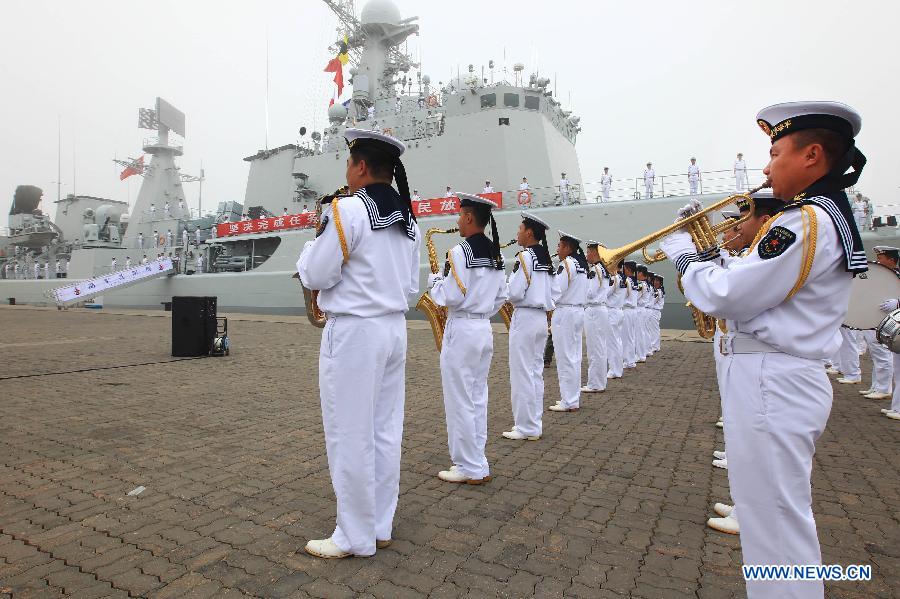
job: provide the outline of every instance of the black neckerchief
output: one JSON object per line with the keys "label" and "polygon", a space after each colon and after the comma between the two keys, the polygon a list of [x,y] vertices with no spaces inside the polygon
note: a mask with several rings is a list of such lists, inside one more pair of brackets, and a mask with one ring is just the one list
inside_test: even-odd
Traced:
{"label": "black neckerchief", "polygon": [[416,236],[415,231],[414,220],[407,204],[402,199],[399,193],[387,183],[373,183],[357,191],[355,195],[363,201],[368,213],[371,229],[376,230],[385,229],[393,225],[399,226],[410,239],[415,240]]}
{"label": "black neckerchief", "polygon": [[493,256],[493,242],[483,233],[477,233],[468,237],[459,244],[462,249],[465,256],[466,264],[466,268],[472,268],[487,267],[496,268],[497,265]]}
{"label": "black neckerchief", "polygon": [[550,256],[548,250],[541,244],[535,244],[527,248],[533,254],[533,270],[538,271],[550,271],[552,267]]}
{"label": "black neckerchief", "polygon": [[578,247],[574,253],[571,256],[576,263],[576,272],[582,273],[586,273],[588,271],[589,267],[586,257],[582,248]]}
{"label": "black neckerchief", "polygon": [[867,260],[861,238],[852,214],[852,210],[845,192],[839,186],[839,177],[828,175],[810,185],[806,190],[795,197],[793,202],[785,207],[784,211],[795,209],[805,205],[817,206],[824,210],[830,217],[839,237],[845,254],[846,270],[854,275],[868,271]]}

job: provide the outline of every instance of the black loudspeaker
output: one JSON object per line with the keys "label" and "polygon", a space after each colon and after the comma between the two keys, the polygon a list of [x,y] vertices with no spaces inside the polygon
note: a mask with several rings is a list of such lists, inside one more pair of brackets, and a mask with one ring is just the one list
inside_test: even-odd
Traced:
{"label": "black loudspeaker", "polygon": [[172,298],[172,356],[179,357],[192,357],[209,355],[216,329],[217,297],[198,297],[182,296]]}
{"label": "black loudspeaker", "polygon": [[887,226],[896,227],[897,225],[897,218],[895,215],[891,215],[887,217]]}
{"label": "black loudspeaker", "polygon": [[873,228],[878,228],[883,226],[882,217],[878,216],[879,217],[874,217],[872,223]]}

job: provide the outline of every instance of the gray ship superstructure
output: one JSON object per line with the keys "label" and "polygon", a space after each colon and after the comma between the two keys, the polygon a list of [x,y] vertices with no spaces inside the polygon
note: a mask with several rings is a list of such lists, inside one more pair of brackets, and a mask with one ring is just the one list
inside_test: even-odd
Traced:
{"label": "gray ship superstructure", "polygon": [[[260,151],[244,160],[251,162],[243,204],[220,203],[214,216],[193,220],[185,204],[182,183],[200,179],[181,173],[175,161],[184,149],[170,134],[185,135],[185,115],[160,98],[154,111],[141,110],[141,126],[154,128],[157,136],[143,143],[150,164],[134,166],[144,180],[131,215],[125,214],[122,203],[79,196],[58,203],[56,222],[66,224],[55,231],[45,217],[29,220],[35,227],[30,248],[15,242],[12,252],[46,260],[60,255],[70,258],[66,284],[111,273],[113,257],[121,269],[128,257],[135,264],[146,254],[150,260],[172,254],[179,275],[168,271],[142,282],[103,292],[106,306],[156,307],[178,295],[217,296],[220,311],[301,313],[304,309],[300,286],[292,276],[303,244],[314,236],[311,228],[299,226],[265,230],[238,222],[244,214],[268,224],[285,212],[294,216],[313,209],[317,198],[342,186],[348,153],[342,132],[349,126],[384,131],[404,141],[408,148],[403,157],[411,187],[424,199],[441,198],[449,185],[454,191],[481,192],[487,179],[501,193],[502,207],[495,215],[503,239],[515,236],[522,200],[555,228],[614,247],[669,224],[688,196],[596,203],[585,198],[575,144],[579,131],[579,119],[564,108],[549,90],[549,79],[525,72],[523,64],[513,66],[513,81],[493,82],[472,67],[449,82],[435,85],[400,48],[405,39],[419,30],[414,18],[403,19],[390,0],[370,0],[356,20],[346,4],[326,0],[346,29],[352,94],[347,104],[336,103],[328,109],[329,125],[322,131],[305,132],[298,143]],[[51,303],[58,279],[0,280],[0,298],[14,298],[21,303]],[[653,268],[666,277],[669,305],[683,304],[671,264],[662,261]],[[662,325],[685,328],[693,326],[687,309],[666,309]],[[456,215],[431,216],[420,206],[420,227],[455,227]],[[864,234],[866,244],[899,244],[895,227]],[[434,238],[441,253],[459,240],[455,236],[445,235]],[[230,222],[239,234],[217,237],[218,227]],[[420,276],[423,287],[430,267],[423,247]],[[528,177],[529,191],[523,198],[518,191],[522,177]],[[703,194],[704,203],[723,198],[724,194]],[[9,217],[19,223],[29,219],[17,214]],[[572,205],[557,206],[563,194]],[[569,186],[559,187],[563,172]]]}

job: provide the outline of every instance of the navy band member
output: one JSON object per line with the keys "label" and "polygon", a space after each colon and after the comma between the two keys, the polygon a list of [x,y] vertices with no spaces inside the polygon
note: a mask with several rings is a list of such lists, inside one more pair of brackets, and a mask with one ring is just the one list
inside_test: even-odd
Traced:
{"label": "navy band member", "polygon": [[557,249],[559,264],[554,282],[553,298],[556,306],[552,318],[552,327],[557,366],[557,372],[561,400],[548,408],[552,411],[567,412],[577,411],[580,406],[582,351],[582,339],[584,323],[584,308],[587,298],[587,278],[588,264],[580,244],[582,240],[559,230],[560,238]]}
{"label": "navy band member", "polygon": [[523,219],[517,234],[517,243],[525,249],[517,254],[512,273],[508,277],[508,297],[514,308],[509,331],[509,356],[511,399],[514,422],[513,428],[503,433],[504,438],[516,440],[538,440],[542,434],[542,421],[544,388],[543,371],[543,354],[548,335],[547,312],[555,309],[552,294],[552,266],[546,238],[547,224],[537,216],[527,212],[522,212]]}
{"label": "navy band member", "polygon": [[636,265],[636,277],[639,283],[640,289],[635,310],[635,340],[636,354],[639,362],[645,362],[650,353],[650,314],[649,305],[652,300],[652,292],[649,281],[649,270],[647,266],[643,264]]}
{"label": "navy band member", "polygon": [[[873,362],[872,375],[872,383],[869,389],[858,392],[868,399],[881,400],[892,398],[891,389],[894,372],[892,352],[883,345],[877,342],[875,329],[866,329],[858,332],[865,343]],[[890,246],[875,246],[873,250],[878,263],[895,271],[898,259],[900,259],[900,250]],[[882,309],[891,307],[895,298],[875,298]]]}
{"label": "navy band member", "polygon": [[[318,304],[328,317],[320,345],[319,380],[323,422],[330,474],[337,501],[337,524],[331,538],[309,541],[305,550],[315,556],[329,558],[373,555],[377,547],[390,542],[399,489],[400,460],[404,410],[407,337],[405,318],[410,295],[418,293],[420,232],[412,212],[406,174],[400,159],[405,147],[402,141],[371,131],[347,128],[345,135],[350,150],[345,176],[352,196],[333,199],[324,209],[316,240],[307,242],[296,266],[305,287],[319,290]],[[390,186],[395,179],[399,192]]]}
{"label": "navy band member", "polygon": [[[493,201],[473,195],[458,193],[460,208],[457,226],[464,240],[449,251],[444,274],[430,275],[431,296],[435,303],[449,308],[444,332],[440,363],[449,448],[452,464],[449,470],[439,472],[437,477],[448,482],[478,484],[492,480],[485,452],[487,433],[488,385],[487,380],[493,352],[493,338],[490,320],[507,299],[506,280],[496,225],[491,211],[498,206]],[[492,237],[488,238],[484,232],[490,222]]]}
{"label": "navy band member", "polygon": [[607,300],[607,304],[610,326],[610,335],[607,340],[608,379],[622,378],[623,374],[624,363],[623,358],[623,325],[624,317],[622,308],[625,302],[626,292],[626,282],[622,270],[622,262],[619,262],[617,272],[611,274],[611,288]]}
{"label": "navy band member", "polygon": [[580,390],[585,393],[603,392],[607,388],[608,372],[607,340],[611,335],[608,306],[608,298],[612,290],[612,279],[601,263],[598,251],[600,243],[589,239],[586,243],[587,250],[586,255],[589,265],[584,329],[588,356],[588,373],[586,385]]}
{"label": "navy band member", "polygon": [[[895,420],[900,420],[900,353],[893,353],[892,359],[893,363],[893,382],[894,386],[891,406],[880,411],[888,417]],[[877,261],[881,264],[890,268],[900,277],[900,249],[886,246],[875,247]],[[900,308],[900,298],[885,298],[880,305],[883,312],[888,313]]]}
{"label": "navy band member", "polygon": [[[815,443],[826,425],[832,402],[832,387],[822,367],[822,360],[834,354],[840,343],[839,327],[846,316],[852,277],[867,270],[865,254],[843,189],[856,183],[866,160],[853,143],[862,123],[859,114],[847,105],[831,102],[782,103],[761,110],[756,120],[771,140],[770,161],[765,171],[776,197],[794,199],[782,213],[766,223],[764,233],[747,255],[724,268],[698,254],[688,234],[680,231],[663,240],[661,247],[680,270],[686,297],[702,311],[727,320],[728,332],[721,342],[726,409],[729,483],[734,500],[740,506],[741,542],[744,564],[821,564],[821,554],[812,511],[810,480]],[[748,597],[823,597],[822,581],[747,581]]]}
{"label": "navy band member", "polygon": [[637,360],[635,334],[636,307],[640,292],[640,288],[636,276],[637,263],[626,259],[623,263],[623,274],[625,285],[625,297],[623,307],[622,339],[624,368],[628,369],[636,367]]}

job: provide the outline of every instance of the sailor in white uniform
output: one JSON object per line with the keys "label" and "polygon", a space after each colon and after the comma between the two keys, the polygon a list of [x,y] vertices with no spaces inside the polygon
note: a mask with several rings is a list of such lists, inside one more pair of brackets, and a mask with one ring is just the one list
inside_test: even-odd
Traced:
{"label": "sailor in white uniform", "polygon": [[[448,444],[452,465],[450,469],[437,473],[441,480],[456,483],[480,484],[491,481],[490,469],[485,453],[487,434],[488,386],[487,380],[493,354],[493,339],[490,319],[507,299],[506,280],[496,225],[491,211],[498,207],[493,201],[469,194],[459,193],[460,209],[457,225],[463,241],[450,249],[443,274],[430,275],[430,294],[435,304],[449,308],[440,355],[441,376],[448,435]],[[484,234],[488,223],[491,227],[491,239]]]}
{"label": "sailor in white uniform", "polygon": [[[893,371],[893,393],[890,407],[881,409],[881,413],[894,420],[900,420],[900,353],[892,353]],[[884,246],[879,246],[876,250],[876,256],[879,263],[890,268],[900,277],[900,249]],[[900,298],[886,298],[881,302],[880,307],[885,314],[889,314],[900,307]]]}
{"label": "sailor in white uniform", "polygon": [[[894,376],[893,355],[889,349],[877,341],[875,329],[859,330],[873,363],[872,374],[872,383],[869,389],[860,391],[863,396],[869,399],[877,400],[892,399],[892,381]],[[878,263],[895,271],[897,264],[900,259],[900,249],[889,246],[875,246],[873,249]]]}
{"label": "sailor in white uniform", "polygon": [[747,167],[742,153],[738,153],[734,164],[733,171],[735,178],[736,191],[743,192],[748,189]]}
{"label": "sailor in white uniform", "polygon": [[452,190],[451,186],[448,185],[446,188],[445,197],[449,198],[456,197],[454,192]]}
{"label": "sailor in white uniform", "polygon": [[561,178],[559,182],[559,186],[560,202],[557,203],[557,205],[568,205],[569,203],[570,184],[566,176],[565,172],[561,173]]}
{"label": "sailor in white uniform", "polygon": [[841,384],[860,384],[862,380],[859,351],[859,332],[855,330],[842,326],[840,332],[842,338],[842,342],[838,352],[838,358],[840,365],[840,370],[843,376],[838,378],[837,382]]}
{"label": "sailor in white uniform", "polygon": [[523,219],[517,234],[517,243],[524,248],[517,256],[507,283],[509,301],[514,307],[509,333],[509,358],[511,399],[514,422],[512,429],[501,434],[504,438],[516,440],[539,440],[542,434],[542,421],[544,388],[543,371],[543,354],[548,335],[547,312],[554,309],[551,259],[547,244],[546,235],[549,225],[534,214],[522,212]]}
{"label": "sailor in white uniform", "polygon": [[204,271],[204,257],[202,253],[200,253],[197,258],[196,261],[196,272],[203,273]]}
{"label": "sailor in white uniform", "polygon": [[635,311],[636,319],[636,330],[635,334],[636,350],[636,354],[638,358],[638,362],[645,362],[650,353],[651,338],[650,313],[650,305],[653,300],[653,296],[649,281],[649,270],[646,265],[640,264],[636,266],[636,274],[640,287],[640,293]]}
{"label": "sailor in white uniform", "polygon": [[602,201],[608,202],[610,198],[610,193],[613,179],[609,173],[609,167],[604,167],[603,173],[600,180],[601,188],[601,193]]}
{"label": "sailor in white uniform", "polygon": [[485,183],[482,193],[486,194],[495,192],[494,191],[494,189],[489,180],[486,180]]}
{"label": "sailor in white uniform", "polygon": [[867,215],[869,211],[869,203],[867,199],[863,197],[861,193],[857,193],[853,201],[852,208],[853,206],[853,214],[858,228],[861,232],[866,227],[867,221]]}
{"label": "sailor in white uniform", "polygon": [[653,291],[653,303],[650,305],[652,318],[652,331],[653,335],[651,343],[651,353],[657,353],[661,348],[661,327],[660,329],[661,316],[665,306],[665,301],[664,278],[658,274],[652,273],[651,284]]}
{"label": "sailor in white uniform", "polygon": [[189,242],[189,234],[187,229],[185,228],[182,232],[182,246],[185,250],[186,252]]}
{"label": "sailor in white uniform", "polygon": [[557,367],[557,372],[561,400],[548,408],[552,411],[565,412],[573,412],[578,410],[580,406],[582,359],[582,341],[584,322],[584,310],[587,297],[588,280],[587,276],[588,264],[580,243],[580,239],[559,230],[560,238],[557,249],[559,264],[554,282],[553,297],[555,305],[551,323]]}
{"label": "sailor in white uniform", "polygon": [[144,248],[144,237],[142,232],[140,232],[137,237],[138,247],[141,250],[145,249]]}
{"label": "sailor in white uniform", "polygon": [[607,377],[609,369],[607,354],[607,339],[611,335],[607,299],[612,290],[612,278],[600,262],[598,250],[600,243],[589,239],[586,243],[587,250],[586,257],[589,264],[584,330],[588,355],[588,368],[586,385],[580,390],[585,393],[597,393],[605,391],[607,384]]}
{"label": "sailor in white uniform", "polygon": [[692,157],[690,160],[690,164],[687,171],[690,193],[691,196],[699,194],[699,185],[701,176],[699,167],[696,163],[696,158]]}
{"label": "sailor in white uniform", "polygon": [[635,311],[640,291],[640,287],[636,278],[636,261],[624,261],[623,266],[623,273],[625,284],[625,296],[622,308],[623,312],[622,333],[623,359],[625,369],[635,368],[637,362],[635,340]]}
{"label": "sailor in white uniform", "polygon": [[624,365],[623,356],[623,306],[625,302],[627,282],[622,271],[623,263],[619,262],[617,272],[611,275],[612,285],[607,300],[607,306],[610,325],[610,334],[607,338],[608,379],[622,378]]}
{"label": "sailor in white uniform", "polygon": [[655,181],[655,171],[652,167],[652,163],[648,162],[643,173],[643,177],[645,189],[645,198],[648,199],[653,198],[654,185]]}
{"label": "sailor in white uniform", "polygon": [[[758,242],[743,257],[722,268],[715,260],[719,252],[698,253],[688,233],[679,231],[662,240],[661,248],[680,270],[686,298],[707,314],[727,319],[728,334],[721,339],[730,490],[740,510],[741,546],[744,564],[820,565],[821,555],[813,514],[810,480],[815,443],[825,427],[831,407],[832,389],[821,361],[835,352],[841,342],[838,330],[847,310],[852,277],[867,269],[864,251],[844,189],[856,183],[866,160],[853,141],[862,124],[858,113],[848,106],[830,101],[776,104],[759,112],[756,122],[771,139],[770,162],[763,172],[769,179],[776,197],[795,199],[780,215],[768,221]],[[822,581],[747,581],[747,597],[820,598],[825,594]],[[680,213],[686,215],[698,209],[695,203]]]}
{"label": "sailor in white uniform", "polygon": [[[318,304],[328,317],[320,348],[319,379],[323,424],[330,472],[337,501],[337,525],[330,538],[310,541],[304,549],[314,556],[330,558],[371,555],[390,542],[394,513],[398,501],[405,390],[405,371],[407,340],[405,316],[410,295],[418,293],[420,233],[412,211],[407,179],[400,157],[406,147],[402,141],[376,132],[350,128],[344,132],[350,150],[345,176],[352,196],[333,199],[323,211],[316,239],[306,243],[297,263],[300,279],[307,288],[319,290]],[[399,193],[390,186],[396,180]]]}

